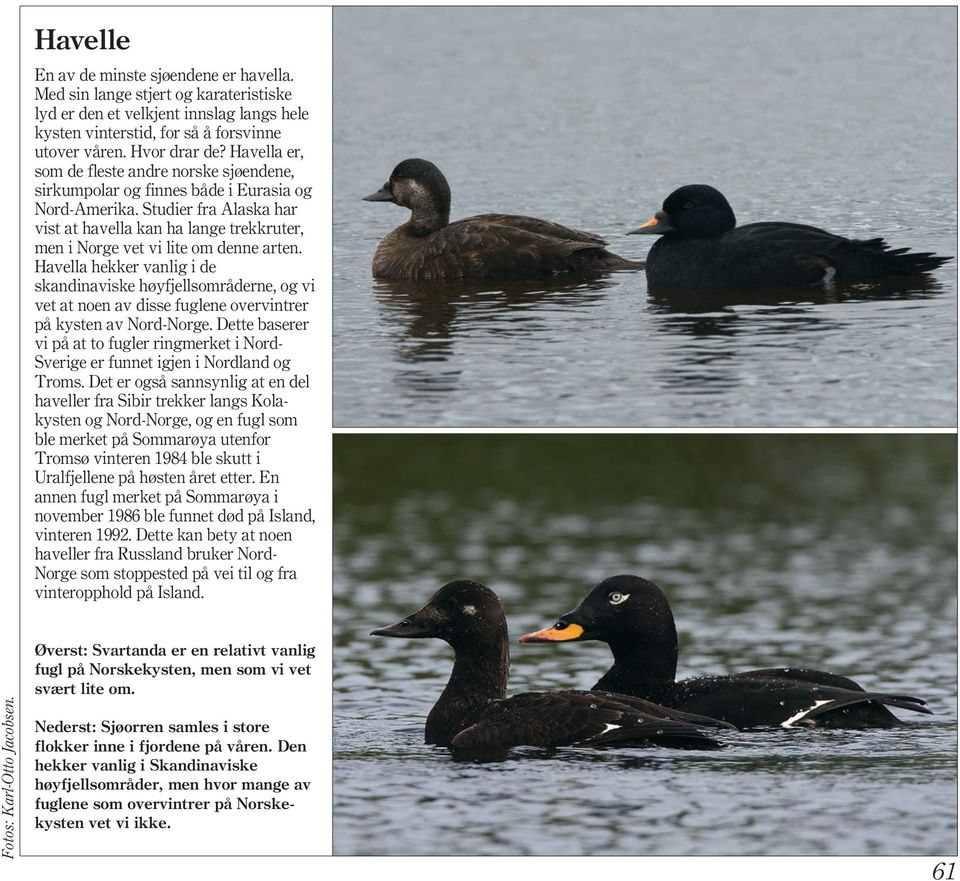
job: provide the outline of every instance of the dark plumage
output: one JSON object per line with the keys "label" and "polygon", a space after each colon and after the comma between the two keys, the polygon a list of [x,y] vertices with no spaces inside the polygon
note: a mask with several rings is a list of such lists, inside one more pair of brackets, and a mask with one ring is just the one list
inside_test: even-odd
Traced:
{"label": "dark plumage", "polygon": [[678,652],[676,628],[668,599],[657,585],[636,576],[622,575],[606,579],[595,587],[576,609],[560,617],[553,626],[521,637],[521,643],[596,640],[608,643],[614,655],[614,664],[593,689],[639,697],[667,706],[723,720],[739,728],[811,726],[838,728],[892,727],[901,723],[883,704],[930,714],[923,701],[915,697],[866,692],[852,679],[830,673],[799,668],[773,668],[675,681]]}
{"label": "dark plumage", "polygon": [[389,179],[380,190],[364,198],[368,201],[392,202],[412,210],[410,219],[387,235],[379,244],[373,259],[373,275],[378,278],[436,280],[478,279],[520,279],[580,271],[596,271],[620,268],[642,268],[643,263],[633,263],[607,251],[604,240],[594,235],[536,218],[499,214],[484,214],[449,223],[451,193],[446,179],[435,165],[423,159],[407,159],[396,166]]}
{"label": "dark plumage", "polygon": [[711,719],[659,707],[645,700],[593,691],[533,692],[506,698],[509,661],[507,625],[500,600],[492,590],[476,582],[461,580],[449,583],[436,592],[422,609],[393,625],[373,631],[372,635],[413,638],[434,637],[448,642],[455,651],[454,669],[444,690],[428,716],[425,729],[426,743],[473,749],[500,749],[523,745],[548,747],[655,743],[660,745],[689,748],[717,748],[720,744],[700,731],[697,726],[730,727]]}
{"label": "dark plumage", "polygon": [[673,192],[649,222],[627,234],[649,234],[662,235],[648,252],[646,270],[650,287],[725,289],[835,284],[865,281],[892,276],[915,276],[932,270],[950,259],[926,252],[912,253],[906,248],[891,249],[882,238],[855,241],[808,225],[778,222],[753,223],[737,227],[734,214],[724,195],[708,185],[687,185]]}

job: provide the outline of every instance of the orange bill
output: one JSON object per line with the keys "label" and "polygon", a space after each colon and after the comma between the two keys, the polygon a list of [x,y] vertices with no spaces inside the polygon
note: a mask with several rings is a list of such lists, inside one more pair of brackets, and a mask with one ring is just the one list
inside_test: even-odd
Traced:
{"label": "orange bill", "polygon": [[546,641],[567,641],[579,638],[584,632],[583,628],[579,625],[572,623],[568,623],[564,628],[558,628],[555,624],[540,631],[529,633],[522,636],[519,641],[521,643],[526,643]]}

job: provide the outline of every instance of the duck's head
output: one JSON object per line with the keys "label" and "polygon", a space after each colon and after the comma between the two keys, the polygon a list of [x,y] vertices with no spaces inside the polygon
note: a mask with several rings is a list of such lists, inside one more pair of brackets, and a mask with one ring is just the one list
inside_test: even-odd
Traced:
{"label": "duck's head", "polygon": [[599,640],[614,646],[620,645],[649,643],[656,644],[667,638],[676,639],[672,612],[665,594],[656,584],[634,575],[618,575],[604,580],[594,587],[575,609],[559,617],[555,623],[545,629],[521,636],[520,643],[532,643]]}
{"label": "duck's head", "polygon": [[718,236],[734,228],[736,224],[735,216],[725,197],[712,186],[702,185],[686,185],[672,192],[664,202],[662,208],[644,225],[626,234],[659,234],[672,233],[683,238],[709,238]]}
{"label": "duck's head", "polygon": [[448,222],[451,202],[451,194],[449,186],[442,172],[432,163],[426,160],[414,158],[404,160],[395,167],[388,181],[377,191],[365,197],[365,201],[391,202],[410,209],[415,219],[420,218],[442,218],[442,226]]}
{"label": "duck's head", "polygon": [[372,631],[371,635],[407,638],[440,638],[456,648],[460,644],[475,643],[494,636],[506,637],[506,620],[499,597],[490,589],[479,583],[466,580],[456,580],[441,587],[421,609],[392,625]]}

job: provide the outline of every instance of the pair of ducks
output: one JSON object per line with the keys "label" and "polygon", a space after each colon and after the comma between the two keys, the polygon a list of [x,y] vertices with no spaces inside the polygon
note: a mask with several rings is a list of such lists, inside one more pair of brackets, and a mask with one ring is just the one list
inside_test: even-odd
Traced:
{"label": "pair of ducks", "polygon": [[606,250],[606,242],[598,236],[548,221],[517,215],[483,214],[450,223],[451,190],[444,176],[432,162],[409,158],[398,164],[383,187],[364,200],[391,202],[410,209],[412,218],[382,239],[373,259],[373,274],[376,278],[427,280],[492,279],[523,279],[567,273],[645,268],[650,286],[695,289],[720,289],[822,285],[862,281],[889,276],[911,276],[930,271],[949,259],[929,253],[909,253],[907,248],[892,249],[880,238],[854,241],[814,227],[791,223],[754,223],[736,227],[736,218],[725,197],[710,185],[687,185],[673,192],[652,219],[629,234],[653,234],[662,236],[650,250],[645,263],[630,261]]}
{"label": "pair of ducks", "polygon": [[658,585],[630,574],[605,579],[574,609],[543,630],[522,636],[520,643],[599,640],[609,643],[615,661],[611,668],[590,691],[532,692],[506,697],[509,662],[508,631],[502,604],[494,592],[480,583],[464,580],[450,582],[435,593],[424,607],[395,624],[372,631],[372,635],[407,638],[440,638],[454,648],[455,660],[450,680],[426,720],[425,743],[471,750],[500,750],[523,745],[546,747],[656,744],[669,747],[711,749],[722,746],[702,728],[740,729],[799,726],[841,728],[891,727],[901,723],[885,706],[930,713],[920,698],[864,691],[856,682],[840,675],[802,668],[776,668],[675,681],[678,652],[676,630],[670,604]]}

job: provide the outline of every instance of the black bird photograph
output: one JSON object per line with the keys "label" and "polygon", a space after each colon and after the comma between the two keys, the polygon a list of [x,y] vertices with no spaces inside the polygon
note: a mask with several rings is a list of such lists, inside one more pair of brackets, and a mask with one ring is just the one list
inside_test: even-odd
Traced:
{"label": "black bird photograph", "polygon": [[949,852],[956,839],[957,732],[956,621],[956,436],[947,434],[479,433],[336,434],[334,438],[333,769],[335,847],[341,854],[588,855],[930,855]]}
{"label": "black bird photograph", "polygon": [[715,749],[722,745],[699,728],[730,728],[728,724],[683,711],[666,709],[643,699],[594,691],[529,692],[506,697],[510,663],[507,624],[500,598],[489,588],[474,581],[456,580],[441,587],[420,610],[389,626],[373,630],[371,635],[402,638],[436,638],[447,642],[456,653],[450,680],[427,717],[424,735],[426,744],[482,750],[527,746],[554,747],[564,746],[653,745],[693,749]]}
{"label": "black bird photograph", "polygon": [[592,687],[596,690],[639,697],[671,707],[720,719],[742,729],[778,727],[885,728],[902,724],[888,706],[931,715],[925,701],[913,696],[869,691],[845,676],[813,669],[788,667],[760,669],[731,674],[696,677],[676,681],[678,638],[672,610],[664,592],[655,583],[633,575],[619,575],[600,581],[574,610],[559,617],[552,626],[521,636],[520,643],[550,643],[596,640],[609,644],[615,663]]}
{"label": "black bird photograph", "polygon": [[670,193],[654,217],[627,235],[661,235],[646,256],[647,283],[652,287],[727,289],[767,287],[776,288],[813,284],[830,285],[874,280],[892,276],[915,276],[932,271],[952,258],[925,252],[912,252],[907,248],[892,248],[880,237],[856,241],[809,225],[787,222],[758,222],[737,226],[735,216],[725,196],[710,185],[686,185]]}

